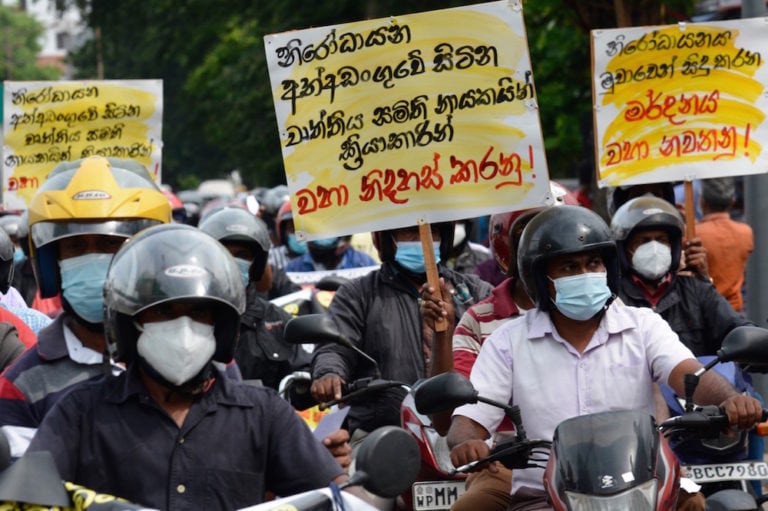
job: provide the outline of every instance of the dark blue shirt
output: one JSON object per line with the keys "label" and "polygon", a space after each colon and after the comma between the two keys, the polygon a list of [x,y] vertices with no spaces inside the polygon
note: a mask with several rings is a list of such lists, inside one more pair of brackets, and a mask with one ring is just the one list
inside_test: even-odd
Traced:
{"label": "dark blue shirt", "polygon": [[[378,264],[372,257],[365,253],[349,247],[343,254],[340,263],[334,269],[340,270],[344,269],[359,268],[369,266],[377,266]],[[285,272],[308,272],[318,270],[310,253],[308,252],[290,261],[285,267]]]}
{"label": "dark blue shirt", "polygon": [[211,509],[232,510],[260,503],[267,489],[284,496],[325,486],[344,472],[327,450],[315,438],[293,409],[271,389],[236,383],[220,374],[212,388],[193,403],[181,429],[149,395],[134,369],[117,377],[81,385],[62,398],[45,418],[30,446],[30,450],[47,450],[52,453],[63,479],[151,507],[170,510]]}

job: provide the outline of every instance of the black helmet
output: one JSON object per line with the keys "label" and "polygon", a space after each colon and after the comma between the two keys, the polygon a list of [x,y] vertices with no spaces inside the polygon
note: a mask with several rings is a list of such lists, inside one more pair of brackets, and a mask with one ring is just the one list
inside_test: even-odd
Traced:
{"label": "black helmet", "polygon": [[518,269],[528,294],[541,310],[548,310],[549,305],[545,263],[554,256],[596,250],[600,250],[607,273],[607,283],[613,293],[617,293],[618,277],[618,269],[615,244],[611,238],[609,227],[598,214],[584,207],[569,205],[564,205],[545,209],[531,219],[523,231],[519,243],[517,254]]}
{"label": "black helmet", "polygon": [[[394,259],[396,248],[394,240],[394,233],[397,229],[392,230],[376,231],[372,233],[372,240],[381,261],[393,261]],[[455,232],[454,222],[441,222],[432,225],[436,228],[440,234],[440,256],[442,263],[449,259],[453,246],[454,230]]]}
{"label": "black helmet", "polygon": [[4,229],[0,229],[0,293],[7,293],[12,283],[14,271],[14,257],[15,247],[9,236]]}
{"label": "black helmet", "polygon": [[669,182],[660,182],[658,183],[652,183],[620,186],[615,188],[609,189],[608,196],[608,214],[612,217],[619,208],[631,199],[648,194],[664,199],[670,204],[675,205],[675,198],[674,185]]}
{"label": "black helmet", "polygon": [[213,360],[227,363],[232,360],[239,331],[240,317],[245,309],[245,290],[237,264],[225,248],[210,236],[194,227],[182,224],[167,224],[149,228],[136,235],[119,250],[112,260],[105,284],[105,334],[110,355],[115,359],[130,363],[135,359],[138,333],[134,323],[137,314],[155,305],[180,300],[197,300],[208,303],[214,308],[216,347]]}
{"label": "black helmet", "polygon": [[250,281],[258,281],[262,277],[267,261],[270,244],[269,234],[266,225],[247,210],[236,207],[225,207],[205,217],[197,227],[220,242],[234,241],[244,243],[250,246],[255,256],[254,260],[250,267],[249,274]]}
{"label": "black helmet", "polygon": [[653,230],[658,229],[667,231],[671,244],[671,251],[672,259],[670,268],[674,270],[678,268],[681,256],[681,244],[684,227],[684,222],[676,207],[665,200],[657,197],[647,196],[642,196],[630,200],[620,207],[613,216],[611,223],[612,237],[616,242],[622,269],[626,270],[631,269],[630,262],[627,258],[625,249],[627,241],[634,232],[645,230]]}

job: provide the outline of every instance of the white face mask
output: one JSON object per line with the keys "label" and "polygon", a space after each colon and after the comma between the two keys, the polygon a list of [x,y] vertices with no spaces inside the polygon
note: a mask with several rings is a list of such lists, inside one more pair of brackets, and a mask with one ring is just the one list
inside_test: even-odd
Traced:
{"label": "white face mask", "polygon": [[189,316],[181,316],[172,320],[146,323],[140,328],[141,332],[137,342],[137,350],[140,356],[155,370],[169,382],[177,386],[187,382],[200,372],[213,356],[216,348],[214,333],[214,326],[194,321]]}
{"label": "white face mask", "polygon": [[650,241],[641,245],[637,248],[632,256],[632,268],[642,276],[651,280],[657,280],[664,276],[670,270],[671,262],[671,250],[669,246],[656,241]]}

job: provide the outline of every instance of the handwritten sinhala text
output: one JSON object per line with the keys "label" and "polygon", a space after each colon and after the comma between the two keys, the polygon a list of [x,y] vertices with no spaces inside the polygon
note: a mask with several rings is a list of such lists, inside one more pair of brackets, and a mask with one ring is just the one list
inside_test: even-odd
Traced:
{"label": "handwritten sinhala text", "polygon": [[[282,91],[279,99],[290,103],[292,115],[296,113],[298,100],[310,97],[319,97],[327,93],[329,103],[334,104],[337,91],[370,82],[380,84],[386,89],[394,87],[395,81],[422,74],[427,71],[420,49],[415,49],[408,52],[407,57],[395,64],[378,65],[373,69],[359,69],[354,66],[342,66],[334,72],[329,72],[323,66],[315,69],[317,76],[311,78],[305,77],[298,80],[285,80],[281,83]],[[473,66],[497,66],[497,51],[495,47],[482,45],[475,47],[467,45],[456,48],[446,42],[435,46],[435,54],[431,71],[438,72],[466,69]]]}
{"label": "handwritten sinhala text", "polygon": [[[525,156],[514,152],[507,154],[501,151],[496,154],[492,146],[478,159],[460,159],[453,155],[448,158],[450,175],[444,178],[440,163],[442,159],[440,153],[433,153],[432,162],[424,166],[419,170],[411,170],[400,168],[372,169],[361,177],[358,198],[360,202],[385,202],[393,204],[407,204],[411,199],[412,193],[430,189],[439,191],[446,186],[458,186],[463,184],[496,181],[493,186],[497,189],[508,186],[521,186],[523,182],[523,169],[528,168],[533,169],[533,148],[529,145]],[[303,188],[296,193],[297,214],[304,215],[328,208],[345,206],[349,203],[350,191],[346,184],[329,187],[320,185],[312,188]]]}
{"label": "handwritten sinhala text", "polygon": [[655,156],[667,158],[677,158],[708,154],[712,155],[712,160],[735,157],[740,149],[744,150],[746,156],[749,145],[751,126],[748,122],[742,136],[736,126],[731,125],[715,128],[689,129],[673,135],[664,135],[654,153],[649,142],[645,140],[611,142],[605,146],[605,165],[609,167],[633,161],[643,161]]}

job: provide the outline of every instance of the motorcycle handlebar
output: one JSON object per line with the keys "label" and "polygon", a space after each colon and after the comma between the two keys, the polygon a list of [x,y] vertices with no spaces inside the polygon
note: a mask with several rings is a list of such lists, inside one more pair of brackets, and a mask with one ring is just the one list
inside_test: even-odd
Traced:
{"label": "motorcycle handlebar", "polygon": [[385,380],[370,378],[363,378],[345,385],[341,399],[334,399],[330,401],[319,403],[318,408],[322,411],[336,405],[345,403],[362,396],[391,388],[400,387],[410,390],[410,386],[402,382],[393,380]]}
{"label": "motorcycle handlebar", "polygon": [[[729,420],[723,409],[717,406],[697,407],[693,412],[689,412],[679,416],[673,417],[662,422],[659,426],[660,431],[665,431],[673,429],[678,430],[701,431],[711,430],[715,429],[720,430],[729,426]],[[768,420],[768,409],[763,409],[761,422]]]}
{"label": "motorcycle handlebar", "polygon": [[451,471],[451,475],[470,472],[479,466],[488,463],[499,461],[506,467],[511,469],[522,468],[537,467],[536,462],[546,463],[546,459],[535,456],[545,456],[544,450],[548,450],[551,446],[551,442],[543,440],[512,440],[498,444],[494,447],[489,455],[485,457],[455,468]]}

